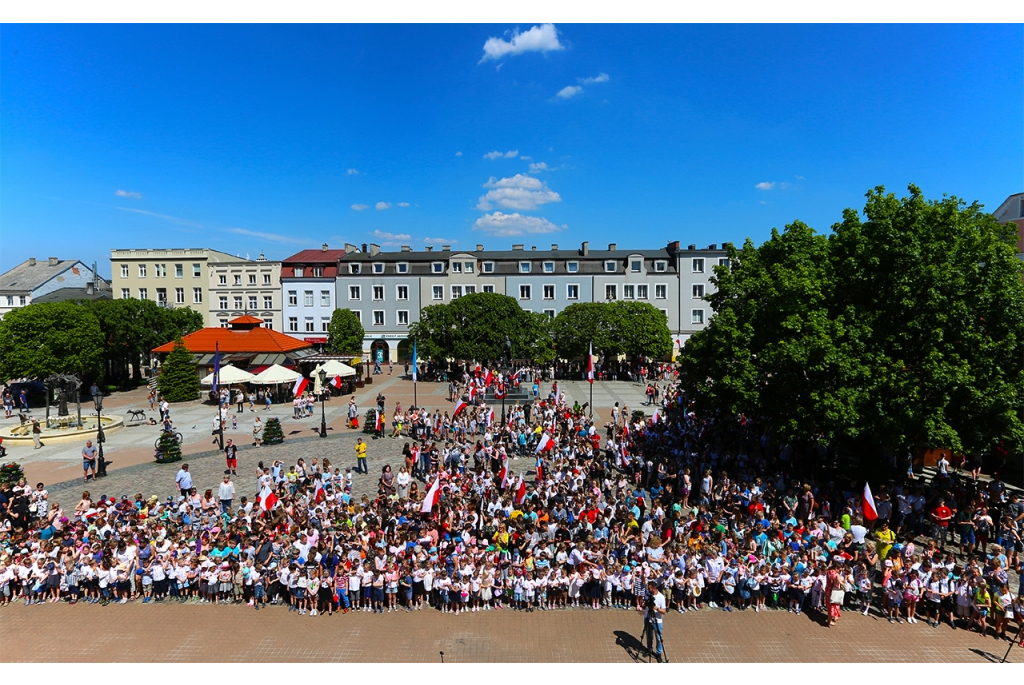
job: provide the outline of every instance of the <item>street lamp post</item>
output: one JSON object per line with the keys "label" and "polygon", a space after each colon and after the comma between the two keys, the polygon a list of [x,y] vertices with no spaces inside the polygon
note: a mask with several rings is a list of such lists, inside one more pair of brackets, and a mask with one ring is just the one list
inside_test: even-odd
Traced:
{"label": "street lamp post", "polygon": [[321,394],[320,398],[321,400],[322,412],[320,434],[320,438],[327,438],[327,430],[325,416],[325,396],[327,385],[326,386],[327,374],[326,372],[322,367],[319,371],[320,386]]}
{"label": "street lamp post", "polygon": [[95,406],[97,413],[97,436],[98,458],[98,467],[96,473],[96,477],[107,477],[106,469],[107,463],[104,457],[103,445],[105,438],[102,427],[102,394],[97,394],[93,396]]}

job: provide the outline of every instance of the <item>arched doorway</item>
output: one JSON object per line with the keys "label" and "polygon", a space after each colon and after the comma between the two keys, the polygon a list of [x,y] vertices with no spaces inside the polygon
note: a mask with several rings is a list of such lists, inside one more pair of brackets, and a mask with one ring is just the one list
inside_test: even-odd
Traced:
{"label": "arched doorway", "polygon": [[406,339],[398,342],[397,349],[397,360],[399,363],[412,362],[412,344],[410,340]]}
{"label": "arched doorway", "polygon": [[381,363],[387,363],[390,358],[390,350],[388,342],[382,339],[378,339],[371,343],[370,350],[370,363],[372,364],[379,361]]}

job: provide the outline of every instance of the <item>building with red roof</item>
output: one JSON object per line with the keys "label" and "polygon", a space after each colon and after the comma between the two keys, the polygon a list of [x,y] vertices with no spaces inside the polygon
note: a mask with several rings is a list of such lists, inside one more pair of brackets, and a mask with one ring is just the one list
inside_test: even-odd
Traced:
{"label": "building with red roof", "polygon": [[[183,342],[201,367],[212,365],[214,356],[219,349],[222,364],[230,363],[239,368],[255,372],[262,367],[278,364],[293,367],[300,360],[317,352],[311,344],[263,326],[263,321],[257,317],[246,315],[230,320],[227,328],[221,327],[204,328],[183,337]],[[173,349],[174,340],[153,349],[154,354],[166,355]]]}

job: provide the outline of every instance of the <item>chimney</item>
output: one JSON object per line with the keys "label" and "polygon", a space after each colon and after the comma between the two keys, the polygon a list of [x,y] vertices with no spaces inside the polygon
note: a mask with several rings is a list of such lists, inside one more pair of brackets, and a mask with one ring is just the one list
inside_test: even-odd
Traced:
{"label": "chimney", "polygon": [[481,244],[476,244],[476,251],[484,251],[484,246]]}
{"label": "chimney", "polygon": [[717,244],[710,244],[707,249],[710,250],[716,250],[717,248]]}
{"label": "chimney", "polygon": [[380,252],[380,246],[375,244],[370,244],[370,256],[375,256],[379,254]]}
{"label": "chimney", "polygon": [[328,250],[328,242],[327,244],[326,242],[322,244],[321,250],[325,252]]}
{"label": "chimney", "polygon": [[554,251],[558,251],[559,249],[558,245],[556,244],[552,244],[551,246],[551,250]]}
{"label": "chimney", "polygon": [[588,241],[584,241],[581,246],[581,255],[585,257],[589,255],[589,243]]}
{"label": "chimney", "polygon": [[512,246],[512,250],[515,251],[523,251],[524,249],[524,245],[522,244],[513,244]]}
{"label": "chimney", "polygon": [[362,245],[361,243],[361,252],[365,254],[368,252],[367,248],[367,244],[363,243]]}
{"label": "chimney", "polygon": [[30,257],[28,260],[28,265],[31,266],[35,266],[37,261],[35,257]]}
{"label": "chimney", "polygon": [[432,252],[433,248],[433,246],[432,245],[429,245],[425,246],[425,251],[428,252]]}
{"label": "chimney", "polygon": [[49,257],[48,260],[48,265],[51,266],[57,266],[60,260],[56,257]]}
{"label": "chimney", "polygon": [[402,252],[412,252],[412,250],[411,246],[406,245],[402,245],[401,248],[400,248]]}
{"label": "chimney", "polygon": [[344,243],[344,248],[345,254],[358,252],[359,250],[357,246],[349,243]]}
{"label": "chimney", "polygon": [[670,241],[667,246],[667,250],[670,252],[675,252],[679,251],[680,244],[679,241]]}
{"label": "chimney", "polygon": [[450,251],[450,245],[442,245],[442,251]]}
{"label": "chimney", "polygon": [[614,243],[610,243],[608,247],[608,251],[613,252],[611,251],[616,251],[617,247],[618,246]]}
{"label": "chimney", "polygon": [[696,250],[696,245],[694,244],[690,244],[687,246],[687,250]]}
{"label": "chimney", "polygon": [[536,252],[536,246],[531,246],[531,251]]}

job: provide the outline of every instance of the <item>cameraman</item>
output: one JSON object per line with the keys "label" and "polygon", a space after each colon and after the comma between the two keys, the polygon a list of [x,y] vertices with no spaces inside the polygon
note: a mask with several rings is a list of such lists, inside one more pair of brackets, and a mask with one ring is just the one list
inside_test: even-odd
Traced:
{"label": "cameraman", "polygon": [[655,581],[651,580],[647,585],[648,593],[643,610],[645,622],[647,626],[647,650],[649,654],[651,650],[652,637],[656,642],[656,649],[654,654],[660,663],[663,651],[662,626],[663,617],[667,612],[666,600]]}

